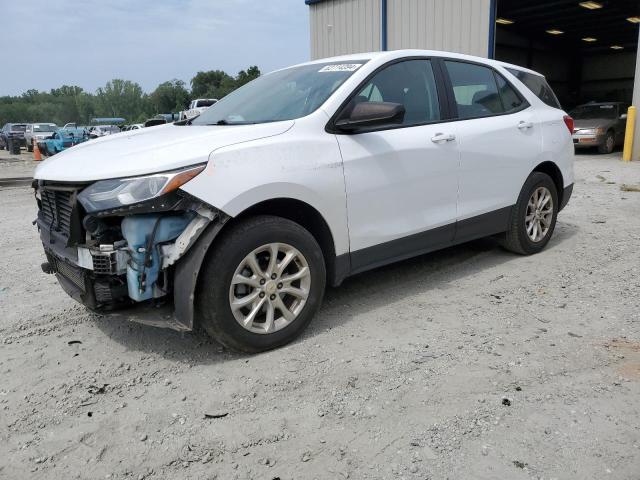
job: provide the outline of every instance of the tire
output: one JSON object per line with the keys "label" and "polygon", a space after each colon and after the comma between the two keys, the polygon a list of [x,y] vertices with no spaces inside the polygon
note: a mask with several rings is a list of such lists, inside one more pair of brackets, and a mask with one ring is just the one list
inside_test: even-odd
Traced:
{"label": "tire", "polygon": [[[284,218],[266,215],[248,218],[224,231],[205,259],[196,294],[196,305],[197,319],[208,334],[226,347],[239,352],[256,353],[279,347],[292,341],[304,330],[320,307],[326,284],[326,270],[322,251],[313,236],[298,224]],[[275,267],[284,265],[283,259],[289,254],[293,259],[284,270],[283,274],[274,280],[268,272],[277,272],[278,268],[271,268],[271,254],[269,249],[259,250],[276,244]],[[242,303],[245,298],[254,298],[253,302],[245,307],[232,309],[231,303]],[[285,290],[308,293],[304,301],[298,296],[287,294]],[[304,280],[286,281],[296,275],[304,274]],[[258,264],[252,269],[248,258],[256,259]],[[255,284],[251,286],[237,278],[250,279]],[[239,322],[253,318],[245,327]],[[286,308],[288,315],[279,309],[279,304]],[[261,272],[254,272],[255,267]]]}
{"label": "tire", "polygon": [[605,140],[602,144],[598,146],[598,152],[602,154],[609,154],[613,152],[615,145],[615,136],[613,131],[609,131],[606,135]]}
{"label": "tire", "polygon": [[[529,255],[537,253],[544,249],[553,234],[559,209],[559,201],[556,185],[548,175],[540,172],[533,172],[526,181],[522,189],[517,202],[511,213],[509,223],[509,229],[500,240],[503,247],[512,252],[523,255]],[[528,222],[526,217],[531,214],[530,203],[534,200],[533,195],[546,190],[551,197],[552,204],[550,210],[543,218],[547,222],[539,221],[540,231],[533,230],[529,232],[527,227],[531,226],[531,222],[535,222],[535,212],[533,219]],[[540,238],[534,240],[531,236],[535,231]],[[539,211],[546,212],[550,209],[542,207]],[[547,228],[546,233],[543,227]]]}

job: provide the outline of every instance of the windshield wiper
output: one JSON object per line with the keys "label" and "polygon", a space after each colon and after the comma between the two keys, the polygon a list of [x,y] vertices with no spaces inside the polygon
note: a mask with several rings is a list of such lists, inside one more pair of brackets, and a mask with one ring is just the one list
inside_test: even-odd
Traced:
{"label": "windshield wiper", "polygon": [[214,123],[208,124],[209,125],[218,125],[220,126],[229,125],[229,122],[227,120],[221,119]]}

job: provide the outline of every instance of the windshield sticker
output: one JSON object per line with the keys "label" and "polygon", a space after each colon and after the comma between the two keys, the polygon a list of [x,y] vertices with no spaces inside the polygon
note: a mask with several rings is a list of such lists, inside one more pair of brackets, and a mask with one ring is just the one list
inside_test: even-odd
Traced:
{"label": "windshield sticker", "polygon": [[327,65],[319,70],[320,73],[333,72],[352,72],[357,70],[363,64],[335,64],[331,65]]}

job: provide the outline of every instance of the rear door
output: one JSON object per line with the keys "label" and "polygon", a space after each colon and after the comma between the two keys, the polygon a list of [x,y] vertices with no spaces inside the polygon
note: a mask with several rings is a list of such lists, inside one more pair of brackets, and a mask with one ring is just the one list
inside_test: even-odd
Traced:
{"label": "rear door", "polygon": [[398,61],[384,67],[367,80],[354,94],[350,102],[390,102],[403,104],[406,111],[402,125],[395,125],[352,134],[338,134],[337,137],[343,158],[347,203],[352,269],[358,271],[449,244],[453,238],[456,216],[458,153],[455,139],[440,122],[443,117],[440,99],[444,95],[442,80],[436,73],[431,60],[420,58]]}
{"label": "rear door", "polygon": [[504,231],[511,206],[515,204],[523,184],[541,154],[542,146],[542,130],[534,111],[520,93],[497,71],[487,65],[455,60],[443,60],[443,69],[448,77],[449,95],[457,118],[450,126],[457,139],[460,157],[457,240],[461,241]]}

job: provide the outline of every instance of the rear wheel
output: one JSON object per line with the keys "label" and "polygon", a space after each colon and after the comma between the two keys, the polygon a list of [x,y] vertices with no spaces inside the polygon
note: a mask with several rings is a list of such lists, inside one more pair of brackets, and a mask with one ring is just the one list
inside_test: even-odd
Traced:
{"label": "rear wheel", "polygon": [[275,348],[290,342],[304,330],[319,308],[324,293],[326,278],[325,264],[321,249],[312,235],[298,224],[280,217],[268,216],[259,216],[245,220],[229,229],[214,246],[213,250],[206,260],[199,284],[196,300],[200,322],[209,335],[224,345],[234,350],[253,353]]}
{"label": "rear wheel", "polygon": [[615,145],[615,137],[614,132],[610,131],[607,133],[603,144],[599,145],[598,148],[599,153],[604,154],[609,154],[613,152]]}
{"label": "rear wheel", "polygon": [[512,210],[510,220],[509,230],[505,234],[501,241],[503,247],[513,252],[526,255],[537,253],[547,245],[555,228],[559,205],[557,189],[552,179],[546,174],[539,172],[533,172],[526,181],[522,189],[517,203]]}

